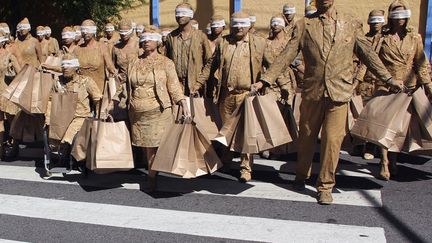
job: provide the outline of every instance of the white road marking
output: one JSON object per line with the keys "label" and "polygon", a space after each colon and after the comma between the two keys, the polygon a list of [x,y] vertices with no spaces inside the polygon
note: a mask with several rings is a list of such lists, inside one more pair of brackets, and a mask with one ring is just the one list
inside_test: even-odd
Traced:
{"label": "white road marking", "polygon": [[[203,178],[188,180],[161,176],[159,180],[158,191],[182,193],[191,193],[211,195],[254,198],[307,202],[316,202],[315,196],[316,192],[315,188],[308,186],[304,193],[293,191],[291,186],[287,184],[276,184],[261,182],[252,182],[245,184],[240,183],[236,181],[227,179],[203,179]],[[0,179],[5,179],[35,182],[65,184],[74,185],[91,186],[105,188],[112,188],[118,187],[126,189],[140,189],[141,185],[145,183],[145,177],[141,175],[125,174],[90,175],[87,179],[83,178],[78,174],[62,177],[61,175],[45,180],[38,175],[33,167],[24,167],[0,165]],[[333,194],[335,204],[372,207],[382,207],[381,193],[380,190],[355,190],[351,191],[340,191]],[[121,182],[127,181],[126,184]]]}
{"label": "white road marking", "polygon": [[252,241],[275,242],[346,242],[349,238],[349,242],[386,242],[384,228],[355,226],[308,222],[226,215],[170,210],[92,203],[40,198],[23,196],[0,194],[0,214],[27,217],[108,226],[147,230],[191,235]]}
{"label": "white road marking", "polygon": [[[255,159],[254,162],[254,169],[261,171],[278,171],[286,173],[295,173],[295,162],[287,162],[275,160]],[[373,173],[369,168],[364,168],[364,166],[359,164],[339,164],[337,174],[340,175],[355,177],[374,178]],[[319,170],[318,164],[313,164],[312,169],[312,174],[318,174]],[[234,159],[235,162],[239,162],[239,159]]]}

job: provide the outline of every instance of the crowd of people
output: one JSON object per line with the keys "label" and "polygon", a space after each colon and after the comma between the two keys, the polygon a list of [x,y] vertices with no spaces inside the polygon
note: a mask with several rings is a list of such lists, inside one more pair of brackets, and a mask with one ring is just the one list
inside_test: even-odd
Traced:
{"label": "crowd of people", "polygon": [[[347,120],[351,98],[361,95],[364,104],[378,96],[423,88],[428,95],[432,93],[429,64],[423,49],[422,38],[407,24],[412,14],[404,0],[396,0],[389,6],[386,19],[384,10],[374,10],[369,13],[368,23],[370,28],[367,34],[363,34],[362,25],[356,18],[338,11],[331,0],[316,0],[316,7],[307,7],[304,14],[298,12],[293,3],[287,3],[269,19],[270,31],[264,34],[255,29],[256,17],[251,12],[240,11],[232,14],[229,25],[221,15],[212,16],[204,32],[198,29],[192,6],[187,3],[180,3],[175,10],[175,17],[179,27],[173,30],[141,25],[125,20],[105,25],[104,36],[99,39],[96,24],[91,20],[84,20],[80,26],[67,26],[62,29],[60,45],[51,35],[51,29],[45,25],[36,27],[36,39],[31,34],[32,27],[27,17],[17,25],[16,36],[12,35],[6,23],[0,23],[0,83],[2,92],[26,64],[55,73],[53,92],[71,92],[79,94],[74,119],[60,143],[71,146],[86,117],[94,116],[102,99],[107,80],[111,77],[115,77],[117,87],[113,102],[107,111],[115,121],[126,121],[130,130],[132,145],[142,150],[149,165],[148,183],[155,190],[157,173],[151,167],[163,136],[170,124],[174,123],[173,108],[176,104],[181,107],[185,117],[192,116],[186,98],[199,96],[211,99],[217,105],[223,125],[231,121],[233,112],[242,105],[246,97],[257,93],[274,95],[277,102],[281,102],[295,111],[298,128],[296,177],[294,183],[294,190],[305,190],[305,181],[310,178],[315,146],[320,136],[320,167],[317,183],[317,201],[321,204],[331,204],[336,171],[342,143],[348,132]],[[379,177],[386,180],[397,173],[396,154],[366,142],[362,154],[366,160],[381,155],[381,168]],[[3,132],[20,117],[16,116],[20,109],[14,103],[2,97],[0,105]],[[253,154],[240,154],[240,182],[249,182],[252,178]],[[233,158],[233,152],[223,148],[219,153],[222,163],[229,165]],[[5,136],[4,146],[16,147],[19,139]],[[261,152],[263,157],[275,156],[281,151],[273,150]],[[47,61],[51,57],[61,58],[61,63],[55,64]]]}

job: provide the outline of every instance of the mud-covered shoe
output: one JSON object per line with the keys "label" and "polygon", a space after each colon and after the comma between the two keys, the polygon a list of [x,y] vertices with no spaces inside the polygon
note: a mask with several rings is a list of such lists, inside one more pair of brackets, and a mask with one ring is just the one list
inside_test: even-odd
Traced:
{"label": "mud-covered shoe", "polygon": [[390,161],[382,160],[381,159],[380,166],[381,167],[380,169],[379,178],[383,180],[388,181],[390,179],[389,162]]}
{"label": "mud-covered shoe", "polygon": [[333,198],[331,192],[319,192],[318,195],[317,200],[318,198],[318,203],[322,205],[331,205],[333,202]]}
{"label": "mud-covered shoe", "polygon": [[239,181],[245,183],[251,180],[252,179],[251,174],[252,173],[246,172],[242,172],[240,176]]}

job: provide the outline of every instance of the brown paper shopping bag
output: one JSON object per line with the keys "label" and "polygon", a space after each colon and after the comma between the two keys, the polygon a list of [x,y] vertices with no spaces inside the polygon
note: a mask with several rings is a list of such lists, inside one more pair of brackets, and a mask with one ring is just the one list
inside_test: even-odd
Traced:
{"label": "brown paper shopping bag", "polygon": [[90,140],[90,155],[87,156],[87,168],[93,171],[102,170],[109,170],[109,172],[117,170],[124,170],[133,169],[134,165],[132,152],[132,148],[129,131],[124,121],[118,122],[107,122],[99,120],[93,120],[92,122]]}
{"label": "brown paper shopping bag", "polygon": [[210,141],[207,137],[195,124],[187,123],[175,123],[168,129],[163,138],[153,163],[151,169],[157,171],[164,172],[180,176],[184,178],[193,178],[207,174],[212,173],[223,165],[220,161],[211,145]]}
{"label": "brown paper shopping bag", "polygon": [[428,156],[432,155],[432,142],[431,140],[427,138],[427,133],[423,127],[421,123],[422,123],[419,117],[416,113],[414,113],[410,122],[408,135],[407,136],[407,141],[405,151],[416,155],[428,155]]}
{"label": "brown paper shopping bag", "polygon": [[277,147],[278,146],[289,143],[293,140],[289,132],[283,117],[281,113],[279,112],[279,108],[272,94],[261,96],[256,96],[253,100],[253,105],[258,122],[258,126],[260,126],[265,138],[265,143],[260,145],[259,150],[262,151]]}
{"label": "brown paper shopping bag", "polygon": [[420,124],[423,128],[425,133],[424,135],[430,140],[432,140],[432,106],[427,96],[426,96],[425,92],[422,88],[418,88],[412,95],[414,108],[417,114],[420,119]]}
{"label": "brown paper shopping bag", "polygon": [[30,112],[33,114],[45,114],[46,112],[48,102],[49,98],[54,82],[54,80],[51,73],[40,72],[36,72],[33,79],[31,98],[31,107]]}
{"label": "brown paper shopping bag", "polygon": [[394,146],[400,146],[398,144],[394,144],[396,137],[398,141],[403,137],[406,136],[406,125],[408,109],[412,99],[413,98],[404,93],[400,93],[398,94],[385,94],[375,97],[368,102],[356,122],[351,131],[352,135],[362,139],[386,148],[391,148],[397,150]]}
{"label": "brown paper shopping bag", "polygon": [[36,70],[35,68],[31,67],[28,72],[25,73],[26,75],[22,77],[22,78],[15,89],[11,96],[10,101],[14,103],[20,107],[25,112],[30,114],[31,112],[31,100],[32,94],[33,80],[35,76]]}
{"label": "brown paper shopping bag", "polygon": [[84,121],[82,126],[76,136],[72,147],[71,154],[77,161],[81,161],[85,160],[90,150],[90,141],[91,131],[93,124],[94,118],[86,118]]}
{"label": "brown paper shopping bag", "polygon": [[222,144],[227,147],[230,147],[235,136],[237,128],[241,122],[239,121],[244,119],[243,118],[243,114],[244,105],[240,105],[231,115],[227,117],[225,122],[224,123],[217,136],[213,139],[212,140],[216,141]]}
{"label": "brown paper shopping bag", "polygon": [[62,140],[69,126],[74,118],[78,99],[78,93],[53,93],[51,103],[50,121],[49,132],[49,138],[56,140]]}
{"label": "brown paper shopping bag", "polygon": [[221,120],[218,109],[217,105],[213,103],[212,99],[202,98],[196,98],[190,97],[190,108],[193,113],[194,120],[198,126],[200,126],[202,130],[208,135],[209,139],[215,138],[218,134],[221,127]]}
{"label": "brown paper shopping bag", "polygon": [[12,81],[2,94],[6,99],[10,100],[12,96],[16,89],[23,79],[27,79],[30,75],[33,67],[27,64],[24,65],[24,66],[14,79]]}

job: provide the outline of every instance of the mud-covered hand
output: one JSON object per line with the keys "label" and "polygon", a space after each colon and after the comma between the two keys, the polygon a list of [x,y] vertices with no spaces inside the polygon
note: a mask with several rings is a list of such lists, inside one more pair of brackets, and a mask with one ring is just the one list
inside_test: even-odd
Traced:
{"label": "mud-covered hand", "polygon": [[389,86],[391,91],[396,93],[399,92],[403,92],[405,88],[403,82],[400,80],[396,80],[392,78],[388,80],[387,83]]}

